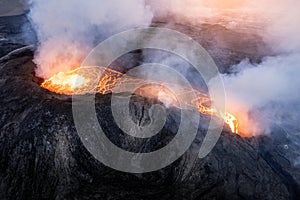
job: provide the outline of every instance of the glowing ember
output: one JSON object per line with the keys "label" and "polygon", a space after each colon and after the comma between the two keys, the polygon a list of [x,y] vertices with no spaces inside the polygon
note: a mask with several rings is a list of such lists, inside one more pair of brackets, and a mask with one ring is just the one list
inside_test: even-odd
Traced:
{"label": "glowing ember", "polygon": [[[146,84],[135,92],[135,93],[141,96],[145,97],[158,99],[167,106],[172,105],[170,106],[180,107],[177,98],[183,98],[192,93],[198,97],[190,102],[186,102],[186,105],[197,108],[199,112],[208,115],[213,115],[223,119],[225,123],[229,126],[232,132],[238,133],[238,119],[229,113],[221,114],[211,107],[212,101],[208,95],[196,90],[187,90],[183,88],[175,96],[172,92],[161,85],[168,85],[169,83],[161,84],[157,82],[153,82],[153,84],[147,85],[145,80],[126,76],[119,72],[101,67],[82,67],[66,72],[60,72],[42,83],[42,87],[56,93],[69,95],[76,94],[85,94],[95,92],[106,94],[112,92],[117,83],[120,83],[120,86],[125,88],[131,85],[139,85],[142,83]],[[101,80],[96,84],[95,80]],[[121,80],[122,76],[126,78]],[[98,76],[100,73],[101,77]]]}

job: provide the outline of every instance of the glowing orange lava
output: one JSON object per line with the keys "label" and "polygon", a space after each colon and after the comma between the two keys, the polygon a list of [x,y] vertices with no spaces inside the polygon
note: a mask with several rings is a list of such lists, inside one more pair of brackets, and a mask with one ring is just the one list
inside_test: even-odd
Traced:
{"label": "glowing orange lava", "polygon": [[[229,113],[221,114],[216,110],[211,107],[212,101],[208,95],[197,90],[188,90],[183,88],[175,95],[169,90],[161,85],[172,85],[168,83],[162,84],[154,81],[153,84],[147,84],[146,80],[127,76],[119,72],[101,67],[80,67],[76,69],[66,72],[61,72],[44,81],[41,86],[55,93],[69,95],[76,94],[81,95],[96,92],[106,94],[114,91],[115,86],[118,82],[118,86],[124,87],[124,91],[126,91],[125,87],[144,84],[145,86],[139,88],[135,93],[143,97],[154,98],[158,99],[166,105],[172,105],[170,106],[180,107],[178,103],[178,98],[182,98],[182,99],[192,93],[198,97],[190,102],[186,102],[186,105],[197,108],[199,112],[208,115],[212,115],[223,119],[225,123],[229,126],[232,132],[238,133],[238,121],[236,117]],[[100,80],[99,82],[95,83],[95,80]],[[124,79],[121,79],[122,75]]]}

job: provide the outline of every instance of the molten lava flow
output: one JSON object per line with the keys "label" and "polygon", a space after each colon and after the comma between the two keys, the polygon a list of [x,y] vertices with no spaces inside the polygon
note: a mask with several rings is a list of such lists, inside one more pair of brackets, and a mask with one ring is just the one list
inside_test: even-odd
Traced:
{"label": "molten lava flow", "polygon": [[[238,133],[238,121],[233,115],[227,112],[225,114],[221,114],[216,110],[211,107],[212,101],[208,95],[197,90],[188,90],[183,88],[175,95],[169,90],[161,85],[172,85],[169,83],[152,82],[151,84],[145,80],[127,76],[119,72],[101,67],[82,67],[66,72],[60,72],[42,83],[42,87],[56,93],[69,95],[76,94],[81,95],[95,92],[105,94],[113,92],[117,82],[119,87],[124,87],[124,92],[128,86],[132,86],[145,85],[134,92],[140,96],[158,99],[166,105],[171,105],[179,108],[178,98],[183,99],[190,94],[194,94],[198,97],[190,102],[185,102],[187,106],[197,108],[200,113],[216,116],[223,119],[226,124],[230,127],[232,132]],[[96,84],[95,80],[101,80]]]}
{"label": "molten lava flow", "polygon": [[90,82],[90,78],[86,77],[87,76],[80,75],[76,72],[79,70],[72,70],[74,71],[64,72],[59,72],[58,74],[43,82],[42,85],[43,87],[49,89],[47,90],[53,91],[57,93],[64,94],[73,94],[76,89],[76,88],[80,88],[89,83]]}

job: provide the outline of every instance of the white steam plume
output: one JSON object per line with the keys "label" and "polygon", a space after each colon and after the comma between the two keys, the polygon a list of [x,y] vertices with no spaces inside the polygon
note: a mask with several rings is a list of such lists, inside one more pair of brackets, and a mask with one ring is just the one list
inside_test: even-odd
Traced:
{"label": "white steam plume", "polygon": [[[261,64],[257,65],[253,65],[246,61],[245,61],[234,67],[239,71],[237,74],[224,76],[224,80],[227,94],[228,107],[230,111],[237,114],[241,122],[241,131],[247,134],[253,134],[268,133],[270,130],[270,126],[277,124],[283,124],[283,120],[291,120],[292,115],[298,115],[297,111],[295,110],[300,103],[300,96],[299,92],[300,80],[300,54],[298,53],[287,55],[282,55],[274,57],[265,58]],[[282,109],[278,109],[279,104]],[[274,107],[278,107],[275,110]]]}
{"label": "white steam plume", "polygon": [[300,14],[299,10],[300,6],[300,1],[296,0],[189,0],[185,1],[181,0],[163,0],[161,1],[149,0],[148,3],[152,8],[156,18],[164,20],[170,18],[185,24],[196,25],[204,22],[213,23],[220,23],[237,31],[257,31],[254,33],[260,33],[264,40],[273,50],[269,55],[278,55],[264,58],[262,64],[252,64],[246,60],[230,69],[236,73],[233,75],[224,75],[224,79],[227,96],[228,111],[232,112],[238,116],[241,126],[239,131],[249,135],[255,135],[269,132],[272,125],[275,124],[293,123],[297,120],[300,120],[299,115],[295,109],[299,108],[300,100],[300,95],[299,91],[300,87]]}
{"label": "white steam plume", "polygon": [[281,125],[284,129],[287,124],[294,126],[293,131],[295,135],[299,129],[298,120],[300,120],[298,110],[300,103],[300,95],[299,91],[300,87],[300,28],[299,24],[300,20],[300,14],[298,10],[300,6],[300,2],[296,0],[279,1],[271,0],[264,0],[253,7],[256,13],[265,17],[268,21],[265,31],[262,33],[265,40],[273,49],[277,56],[268,57],[264,59],[262,63],[257,65],[244,61],[238,65],[233,67],[233,71],[238,72],[234,75],[224,77],[228,98],[228,107],[242,119],[241,130],[249,134],[255,134],[268,133],[274,124]]}
{"label": "white steam plume", "polygon": [[282,123],[287,112],[293,115],[297,112],[292,109],[299,104],[300,95],[298,91],[300,71],[300,12],[298,12],[300,1],[296,0],[179,0],[150,0],[146,2],[142,0],[123,1],[119,0],[104,1],[96,0],[85,1],[79,0],[52,1],[40,0],[32,0],[30,16],[37,31],[40,44],[34,61],[38,64],[37,75],[47,78],[53,74],[70,68],[76,67],[93,46],[98,37],[105,37],[113,33],[132,27],[150,25],[153,11],[155,17],[167,19],[170,15],[176,20],[192,24],[200,24],[204,22],[224,21],[225,17],[230,23],[226,25],[239,31],[238,27],[242,27],[249,23],[258,25],[265,24],[260,31],[267,44],[272,47],[277,56],[264,58],[262,64],[251,64],[246,60],[233,67],[234,75],[223,75],[228,99],[228,110],[239,117],[242,131],[248,134],[260,134],[268,131],[272,123]]}
{"label": "white steam plume", "polygon": [[148,6],[145,6],[144,0],[133,0],[129,1],[115,0],[91,0],[87,1],[79,0],[66,0],[62,1],[58,0],[31,0],[29,3],[31,8],[29,16],[38,34],[39,46],[34,61],[38,66],[37,75],[44,78],[48,78],[55,73],[76,67],[82,62],[82,60],[100,38],[102,39],[114,33],[130,28],[141,26],[146,26],[150,24],[152,19],[152,14]]}

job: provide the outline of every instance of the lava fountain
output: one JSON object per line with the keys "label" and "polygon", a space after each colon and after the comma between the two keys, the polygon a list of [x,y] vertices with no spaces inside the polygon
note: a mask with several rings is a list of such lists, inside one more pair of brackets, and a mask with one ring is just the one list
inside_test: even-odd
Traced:
{"label": "lava fountain", "polygon": [[[189,93],[193,93],[198,97],[190,102],[184,102],[189,106],[196,108],[201,113],[207,115],[212,115],[223,119],[224,121],[230,128],[233,133],[238,133],[238,121],[236,117],[230,113],[226,112],[224,115],[211,107],[212,103],[212,99],[205,93],[194,89],[188,89],[182,88],[178,94],[174,94],[161,85],[171,85],[171,83],[162,83],[153,81],[151,85],[146,80],[128,76],[114,70],[101,67],[86,66],[65,72],[60,72],[57,74],[44,81],[41,86],[50,91],[60,94],[73,95],[73,94],[82,95],[95,92],[103,94],[114,92],[114,88],[118,82],[125,92],[125,88],[130,85],[145,85],[139,88],[135,93],[138,95],[149,98],[155,98],[163,102],[164,104],[176,107],[180,107],[176,97],[183,95],[182,98]],[[100,80],[96,84],[95,80]]]}

